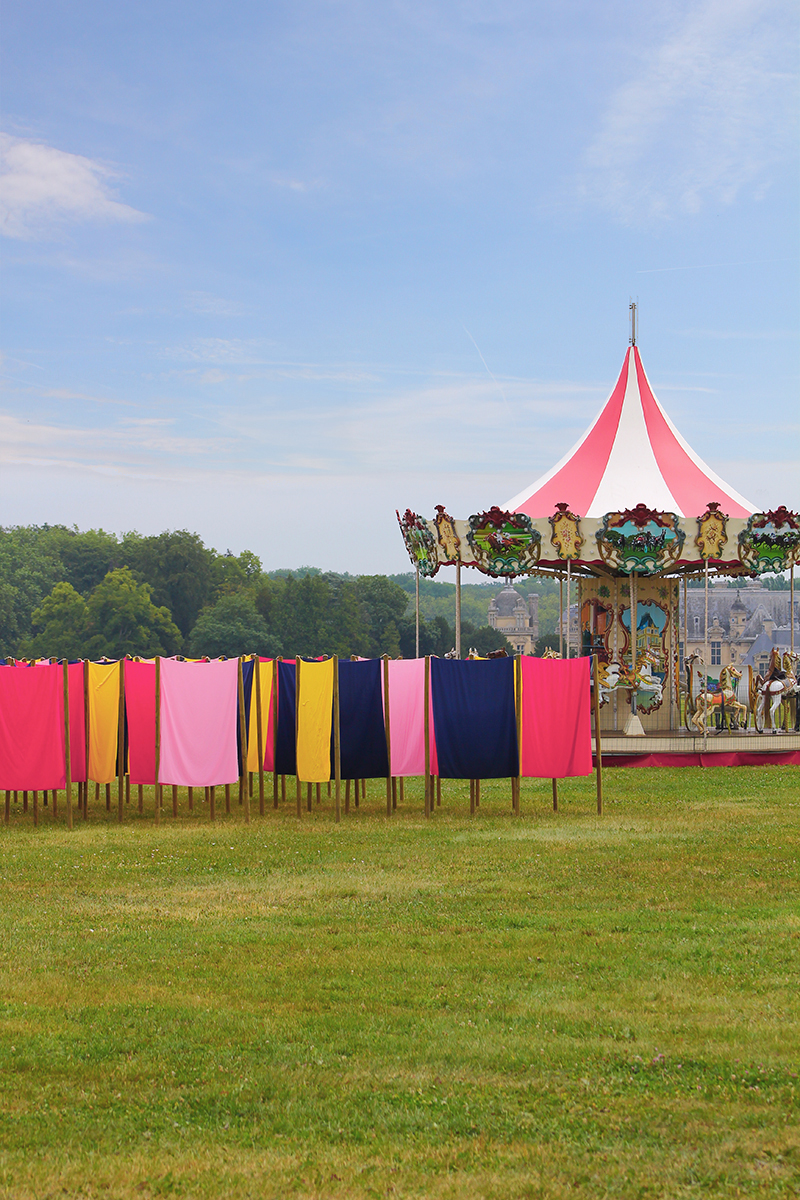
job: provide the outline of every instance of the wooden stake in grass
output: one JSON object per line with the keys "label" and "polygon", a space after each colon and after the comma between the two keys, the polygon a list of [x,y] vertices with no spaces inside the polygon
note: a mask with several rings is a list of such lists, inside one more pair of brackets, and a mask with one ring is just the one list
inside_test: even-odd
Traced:
{"label": "wooden stake in grass", "polygon": [[154,781],[155,809],[155,822],[158,826],[160,819],[161,796],[159,779],[160,767],[161,737],[161,689],[160,685],[161,667],[160,656],[155,656],[155,758]]}
{"label": "wooden stake in grass", "polygon": [[250,823],[250,792],[247,768],[248,745],[243,678],[243,660],[241,656],[238,661],[238,683],[240,730],[240,748],[242,760],[242,776],[240,790],[240,801],[244,792],[244,817],[245,823]]}
{"label": "wooden stake in grass", "polygon": [[34,827],[38,826],[38,791],[34,789],[32,796],[33,818]]}
{"label": "wooden stake in grass", "polygon": [[388,655],[383,655],[383,683],[384,717],[388,770],[386,780],[386,805],[387,817],[391,817],[393,808],[393,785],[391,763],[391,747],[389,693],[389,662]]}
{"label": "wooden stake in grass", "polygon": [[123,823],[124,807],[125,750],[125,659],[121,658],[119,665],[119,701],[118,724],[118,822]]}
{"label": "wooden stake in grass", "polygon": [[553,777],[552,782],[552,791],[553,811],[558,811],[558,798],[557,779]]}
{"label": "wooden stake in grass", "polygon": [[602,777],[602,756],[600,722],[599,693],[599,658],[596,653],[593,657],[593,704],[595,728],[596,781],[597,797],[597,814],[602,816],[603,808]]}
{"label": "wooden stake in grass", "polygon": [[173,816],[176,817],[178,816],[178,786],[174,784],[172,786],[172,804]]}
{"label": "wooden stake in grass", "polygon": [[260,659],[257,654],[254,659],[254,683],[256,690],[256,730],[258,763],[259,815],[264,817],[265,809],[264,780],[264,745],[260,667]]}
{"label": "wooden stake in grass", "polygon": [[194,788],[190,786],[187,788],[188,808],[190,812],[193,811],[194,804],[193,803],[193,798]]}
{"label": "wooden stake in grass", "polygon": [[425,780],[424,797],[426,818],[431,817],[430,743],[430,729],[429,714],[430,692],[430,656],[426,655],[425,659],[424,680],[424,764]]}
{"label": "wooden stake in grass", "polygon": [[5,790],[5,797],[4,822],[7,826],[10,821],[10,804],[11,794],[10,790]]}
{"label": "wooden stake in grass", "polygon": [[340,797],[341,773],[340,709],[338,658],[334,654],[333,659],[334,664],[333,669],[334,674],[333,687],[333,725],[334,759],[335,811],[335,822],[339,823],[341,814]]}
{"label": "wooden stake in grass", "polygon": [[208,788],[210,816],[211,821],[215,821],[215,807],[216,787],[213,785]]}
{"label": "wooden stake in grass", "polygon": [[143,814],[144,785],[140,784],[137,786],[138,798],[138,810],[139,814]]}
{"label": "wooden stake in grass", "polygon": [[[67,821],[67,827],[71,830],[73,826],[72,799],[71,764],[70,722],[69,715],[69,690],[68,661],[65,657],[63,664],[64,719],[65,723],[65,778]],[[8,822],[8,793],[6,793],[6,822]]]}

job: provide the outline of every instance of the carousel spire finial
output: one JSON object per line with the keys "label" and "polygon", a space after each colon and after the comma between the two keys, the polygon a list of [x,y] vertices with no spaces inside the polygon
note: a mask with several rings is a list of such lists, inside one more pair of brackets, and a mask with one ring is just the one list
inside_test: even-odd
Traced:
{"label": "carousel spire finial", "polygon": [[636,327],[637,321],[637,302],[631,301],[629,306],[630,312],[631,331],[630,336],[630,345],[635,347],[637,338],[637,331]]}

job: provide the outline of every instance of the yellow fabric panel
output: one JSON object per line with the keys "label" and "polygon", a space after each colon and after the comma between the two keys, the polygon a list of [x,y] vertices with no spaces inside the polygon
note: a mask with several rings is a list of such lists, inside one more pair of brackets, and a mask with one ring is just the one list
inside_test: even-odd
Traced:
{"label": "yellow fabric panel", "polygon": [[[262,718],[262,750],[266,751],[268,734],[272,683],[274,671],[274,661],[258,663],[258,669],[260,676],[260,683]],[[255,684],[254,680],[250,709],[250,715],[248,737],[247,769],[254,772],[260,769],[258,758],[257,713],[257,702]]]}
{"label": "yellow fabric panel", "polygon": [[89,749],[88,778],[99,783],[110,783],[116,779],[116,765],[119,713],[120,662],[105,664],[88,662]]}
{"label": "yellow fabric panel", "polygon": [[334,664],[332,658],[320,663],[297,662],[299,693],[297,743],[297,777],[304,782],[327,782],[330,778],[330,755],[333,697]]}

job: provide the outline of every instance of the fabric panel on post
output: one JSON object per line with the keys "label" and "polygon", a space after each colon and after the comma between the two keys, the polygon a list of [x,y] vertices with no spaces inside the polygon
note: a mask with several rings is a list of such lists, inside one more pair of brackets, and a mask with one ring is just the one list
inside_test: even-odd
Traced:
{"label": "fabric panel on post", "polygon": [[38,670],[5,666],[0,669],[0,790],[47,790],[64,788],[66,782],[63,666],[50,664]]}
{"label": "fabric panel on post", "polygon": [[519,773],[514,686],[514,660],[510,658],[479,661],[464,661],[433,658],[431,662],[431,685],[438,757],[438,774],[443,778],[481,779],[514,777]]}
{"label": "fabric panel on post", "polygon": [[152,785],[155,781],[155,662],[125,662],[125,699],[128,733],[130,782],[134,785]]}
{"label": "fabric panel on post", "polygon": [[522,727],[521,774],[526,777],[557,778],[592,775],[591,725],[591,657],[568,660],[544,659],[523,656],[521,660],[522,676]]}
{"label": "fabric panel on post", "polygon": [[82,661],[68,663],[68,683],[70,736],[71,782],[86,782],[85,708],[84,695],[84,676],[85,666]]}
{"label": "fabric panel on post", "polygon": [[[393,777],[414,777],[423,775],[425,768],[424,727],[424,695],[425,659],[389,660],[389,691],[391,758],[391,768]],[[429,704],[430,758],[431,774],[438,775],[438,766],[432,709],[432,703]]]}
{"label": "fabric panel on post", "polygon": [[382,663],[380,659],[361,659],[357,661],[339,660],[340,742],[341,779],[385,778],[389,772],[383,706]]}
{"label": "fabric panel on post", "polygon": [[296,743],[295,732],[296,691],[295,687],[296,669],[295,660],[278,662],[278,708],[277,759],[275,770],[282,775],[294,775],[296,771]]}
{"label": "fabric panel on post", "polygon": [[255,691],[252,695],[248,728],[248,770],[255,772],[260,769],[271,770],[273,765],[272,725],[270,708],[272,683],[274,672],[274,660],[261,658],[259,664],[262,724],[262,744],[264,752],[264,763],[258,763],[257,708]]}
{"label": "fabric panel on post", "polygon": [[297,668],[299,675],[299,707],[297,731],[297,777],[304,782],[328,782],[331,777],[331,736],[333,700],[334,665],[333,658],[322,662],[306,662],[298,659]]}
{"label": "fabric panel on post", "polygon": [[116,662],[106,664],[89,662],[87,666],[88,672],[89,755],[88,768],[88,778],[98,783],[110,783],[117,779],[117,755],[119,714],[120,663]]}
{"label": "fabric panel on post", "polygon": [[180,786],[214,786],[235,782],[238,778],[237,718],[238,714],[238,659],[200,663],[181,662],[161,658],[161,740],[159,781]]}

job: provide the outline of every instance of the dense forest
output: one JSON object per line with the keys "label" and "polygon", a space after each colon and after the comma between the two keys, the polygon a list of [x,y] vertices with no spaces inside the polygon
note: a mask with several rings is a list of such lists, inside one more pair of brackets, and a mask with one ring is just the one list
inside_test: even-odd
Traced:
{"label": "dense forest", "polygon": [[[313,567],[265,572],[258,557],[247,550],[236,556],[206,547],[199,536],[182,529],[145,537],[133,532],[119,537],[106,531],[47,526],[0,527],[0,656],[109,657],[182,653],[193,656],[251,653],[294,655],[340,654],[414,656],[413,573],[388,577],[324,573]],[[420,653],[445,654],[454,644],[454,584],[422,580]],[[474,645],[481,653],[508,645],[504,636],[487,626],[487,605],[503,584],[466,584],[462,590],[462,645]],[[543,634],[555,631],[558,611],[557,585],[548,580],[526,580],[516,585],[523,594],[539,591]]]}

